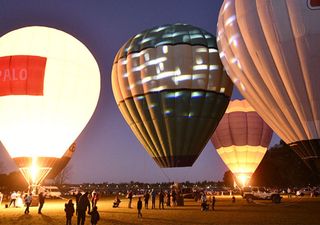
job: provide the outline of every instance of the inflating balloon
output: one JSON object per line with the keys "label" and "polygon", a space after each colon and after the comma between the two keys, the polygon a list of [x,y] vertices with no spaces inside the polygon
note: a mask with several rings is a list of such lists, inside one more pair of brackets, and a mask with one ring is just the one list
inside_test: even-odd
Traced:
{"label": "inflating balloon", "polygon": [[234,100],[229,103],[227,110],[219,124],[212,137],[211,140],[218,153],[224,162],[234,175],[241,186],[246,186],[248,183],[252,175],[262,160],[270,143],[272,136],[272,130],[249,104],[246,100]]}
{"label": "inflating balloon", "polygon": [[148,152],[160,167],[177,167],[192,166],[207,143],[226,109],[232,92],[232,82],[225,73],[218,54],[215,37],[202,29],[187,24],[175,24],[157,27],[145,31],[131,38],[119,51],[115,58],[112,73],[112,85],[115,98],[121,112],[131,129]]}
{"label": "inflating balloon", "polygon": [[72,36],[62,31],[46,27],[33,26],[19,29],[9,32],[0,38],[0,139],[30,185],[38,185],[50,171],[55,161],[61,158],[83,129],[91,117],[96,107],[100,91],[100,74],[98,66],[94,58],[90,52],[82,43]]}

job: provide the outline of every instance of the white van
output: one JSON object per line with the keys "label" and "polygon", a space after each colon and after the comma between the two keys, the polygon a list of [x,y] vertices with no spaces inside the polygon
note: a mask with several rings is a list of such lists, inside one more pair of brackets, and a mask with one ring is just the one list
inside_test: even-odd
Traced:
{"label": "white van", "polygon": [[60,191],[57,186],[44,186],[40,187],[39,193],[40,192],[44,192],[47,199],[48,198],[61,198],[62,193]]}

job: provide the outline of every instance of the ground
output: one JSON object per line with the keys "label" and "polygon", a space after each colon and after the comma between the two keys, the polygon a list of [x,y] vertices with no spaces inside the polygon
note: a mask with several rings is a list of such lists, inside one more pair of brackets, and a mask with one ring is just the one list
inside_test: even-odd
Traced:
{"label": "ground", "polygon": [[[284,198],[281,204],[273,204],[269,201],[257,201],[249,203],[237,196],[236,202],[232,204],[230,195],[222,197],[217,197],[215,211],[200,211],[200,204],[190,199],[185,200],[185,206],[181,207],[177,207],[165,208],[165,210],[160,210],[142,209],[143,219],[137,218],[137,214],[136,205],[137,199],[134,199],[132,209],[127,208],[128,199],[123,199],[119,208],[112,208],[112,204],[113,198],[103,199],[98,202],[98,206],[101,218],[97,225],[129,225],[134,224],[157,225],[192,225],[237,224],[255,225],[253,224],[266,225],[284,224],[291,225],[320,225],[320,197],[315,198],[305,197]],[[47,200],[44,206],[42,215],[37,214],[37,207],[32,207],[29,215],[24,215],[24,208],[5,208],[3,202],[0,209],[0,224],[29,225],[50,225],[65,224],[64,204],[68,199],[60,200]],[[89,215],[86,220],[86,225],[91,224]],[[72,220],[72,224],[77,224],[75,215]]]}

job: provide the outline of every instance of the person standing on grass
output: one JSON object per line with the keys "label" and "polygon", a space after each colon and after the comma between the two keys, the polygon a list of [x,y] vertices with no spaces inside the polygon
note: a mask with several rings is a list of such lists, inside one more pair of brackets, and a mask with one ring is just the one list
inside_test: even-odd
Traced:
{"label": "person standing on grass", "polygon": [[3,197],[3,193],[0,192],[0,206],[2,203]]}
{"label": "person standing on grass", "polygon": [[88,213],[90,213],[90,202],[88,196],[88,192],[87,192],[81,196],[78,203],[77,212],[77,225],[84,225],[85,222],[86,212],[88,208]]}
{"label": "person standing on grass", "polygon": [[128,204],[128,208],[132,208],[131,203],[132,205],[133,192],[130,190],[128,194],[129,203]]}
{"label": "person standing on grass", "polygon": [[96,225],[100,219],[100,216],[98,210],[97,212],[97,208],[98,207],[94,206],[90,214],[91,214],[91,223],[92,225]]}
{"label": "person standing on grass", "polygon": [[96,206],[97,204],[98,199],[99,201],[99,196],[97,192],[94,192],[92,195],[91,201],[92,205],[92,208]]}
{"label": "person standing on grass", "polygon": [[147,190],[144,196],[145,205],[145,209],[148,209],[148,203],[150,196],[149,192]]}
{"label": "person standing on grass", "polygon": [[71,199],[67,202],[69,203],[65,203],[65,208],[64,210],[66,214],[66,225],[70,225],[73,223],[71,223],[73,215],[75,211],[73,201],[72,203],[72,199]]}
{"label": "person standing on grass", "polygon": [[176,206],[177,204],[176,200],[177,202],[176,197],[177,194],[175,190],[172,190],[171,196],[172,194],[172,200],[173,206]]}
{"label": "person standing on grass", "polygon": [[162,209],[160,208],[164,209],[164,199],[165,195],[163,191],[162,192],[162,188],[160,191],[159,198],[159,209]]}
{"label": "person standing on grass", "polygon": [[17,194],[14,190],[14,193],[13,191],[10,197],[10,201],[9,208],[13,202],[13,206],[16,207],[16,204]]}
{"label": "person standing on grass", "polygon": [[152,209],[155,209],[156,196],[157,194],[155,190],[153,188],[151,193],[152,199]]}
{"label": "person standing on grass", "polygon": [[139,199],[137,203],[138,217],[139,219],[139,217],[142,218],[142,213],[141,212],[142,208],[142,204],[141,197],[139,197]]}
{"label": "person standing on grass", "polygon": [[[78,208],[78,204],[79,200],[82,195],[83,194],[79,191],[78,191],[75,197],[76,197],[76,210]],[[76,213],[77,215],[77,212]]]}
{"label": "person standing on grass", "polygon": [[45,196],[43,192],[40,192],[39,197],[38,195],[39,201],[39,203],[38,214],[42,214],[41,210],[42,210],[45,200]]}
{"label": "person standing on grass", "polygon": [[24,212],[25,214],[29,214],[29,208],[32,202],[32,193],[31,193],[25,197],[25,200],[26,208]]}
{"label": "person standing on grass", "polygon": [[212,210],[214,211],[215,210],[215,206],[216,200],[215,196],[212,196]]}

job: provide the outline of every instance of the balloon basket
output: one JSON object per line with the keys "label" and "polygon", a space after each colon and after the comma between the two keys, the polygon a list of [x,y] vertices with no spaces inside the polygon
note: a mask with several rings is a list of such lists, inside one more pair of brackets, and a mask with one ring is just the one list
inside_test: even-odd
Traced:
{"label": "balloon basket", "polygon": [[39,199],[38,195],[32,195],[32,201],[30,206],[33,207],[37,207],[39,204]]}

